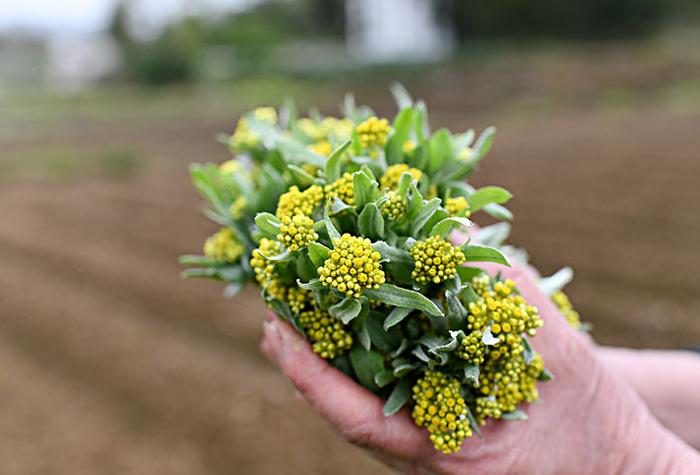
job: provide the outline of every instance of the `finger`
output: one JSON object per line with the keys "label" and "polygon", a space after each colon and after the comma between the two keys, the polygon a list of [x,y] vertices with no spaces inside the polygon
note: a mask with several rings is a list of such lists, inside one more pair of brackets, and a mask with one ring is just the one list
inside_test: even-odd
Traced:
{"label": "finger", "polygon": [[382,412],[383,403],[378,397],[362,387],[312,352],[307,342],[286,323],[279,321],[265,322],[265,337],[269,350],[286,376],[290,379],[306,400],[346,438],[357,445],[368,447],[413,460],[425,454],[433,454],[425,433],[414,425],[406,411],[387,417]]}

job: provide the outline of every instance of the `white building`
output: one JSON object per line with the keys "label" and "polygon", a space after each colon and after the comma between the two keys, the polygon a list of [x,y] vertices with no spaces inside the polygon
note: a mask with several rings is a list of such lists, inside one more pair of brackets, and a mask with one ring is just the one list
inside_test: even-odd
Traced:
{"label": "white building", "polygon": [[427,62],[442,60],[453,51],[455,43],[452,31],[445,25],[441,25],[436,15],[433,0],[346,0],[347,45],[350,52],[358,61],[366,63]]}

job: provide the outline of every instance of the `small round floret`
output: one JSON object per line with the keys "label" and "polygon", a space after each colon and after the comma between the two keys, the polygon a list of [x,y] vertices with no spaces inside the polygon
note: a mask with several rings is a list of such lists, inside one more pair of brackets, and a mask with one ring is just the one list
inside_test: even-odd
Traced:
{"label": "small round floret", "polygon": [[313,229],[314,221],[306,215],[296,215],[292,217],[284,216],[281,219],[280,233],[277,236],[278,241],[284,245],[289,251],[294,252],[304,247],[318,239],[318,235]]}
{"label": "small round floret", "polygon": [[458,266],[465,262],[465,257],[462,251],[439,236],[433,236],[424,241],[417,241],[410,250],[410,254],[415,262],[415,267],[412,275],[413,279],[422,284],[429,283],[438,284],[454,277]]}
{"label": "small round floret", "polygon": [[238,261],[245,251],[244,245],[240,243],[231,229],[227,228],[222,228],[221,230],[208,238],[204,243],[203,250],[205,256],[215,261],[223,263],[232,263]]}
{"label": "small round floret", "polygon": [[386,143],[390,130],[389,122],[385,119],[379,119],[376,117],[370,117],[355,128],[359,138],[360,146],[365,149],[375,146],[382,146]]}
{"label": "small round floret", "polygon": [[381,257],[380,253],[374,250],[369,239],[352,236],[346,233],[339,238],[333,240],[334,249],[330,253],[328,258],[318,270],[321,283],[327,287],[333,288],[351,298],[358,298],[364,289],[371,288],[375,289],[385,282],[385,275],[381,267],[380,261]]}

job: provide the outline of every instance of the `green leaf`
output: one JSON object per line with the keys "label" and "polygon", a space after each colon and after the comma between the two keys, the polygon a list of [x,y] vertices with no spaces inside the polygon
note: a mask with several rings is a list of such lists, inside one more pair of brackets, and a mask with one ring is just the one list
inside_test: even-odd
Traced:
{"label": "green leaf", "polygon": [[367,289],[363,292],[368,298],[378,300],[386,304],[399,307],[417,309],[434,316],[444,316],[440,308],[432,301],[420,293],[415,291],[398,287],[391,284],[381,284],[378,289]]}
{"label": "green leaf", "polygon": [[357,223],[359,231],[361,235],[373,239],[381,238],[384,234],[384,220],[378,207],[373,203],[369,203],[364,208],[360,214]]}
{"label": "green leaf", "polygon": [[542,371],[538,377],[538,380],[543,382],[547,381],[552,380],[554,379],[554,375],[549,371],[546,368],[542,370]]}
{"label": "green leaf", "polygon": [[380,353],[372,350],[367,350],[360,345],[354,345],[349,353],[351,364],[361,385],[370,390],[375,391],[379,389],[374,380],[376,374],[384,371],[384,366],[383,359]]}
{"label": "green leaf", "polygon": [[424,204],[414,219],[412,223],[411,230],[411,235],[416,236],[421,230],[425,224],[429,221],[432,216],[440,206],[441,202],[440,198],[436,197]]}
{"label": "green leaf", "polygon": [[527,420],[528,418],[527,414],[521,410],[520,411],[519,409],[514,411],[502,414],[501,419],[510,421],[514,421]]}
{"label": "green leaf", "polygon": [[460,180],[472,173],[476,166],[486,155],[490,150],[493,144],[493,137],[496,131],[495,127],[489,127],[483,131],[473,148],[470,157],[462,163],[462,165],[455,170],[448,176],[446,178],[450,180]]}
{"label": "green leaf", "polygon": [[379,373],[375,374],[374,381],[376,385],[380,388],[382,388],[386,386],[392,382],[396,379],[392,371],[386,371],[386,370]]}
{"label": "green leaf", "polygon": [[405,319],[414,309],[401,307],[396,307],[389,313],[384,321],[383,326],[384,330],[387,330],[396,325]]}
{"label": "green leaf", "polygon": [[258,227],[261,231],[274,239],[279,232],[280,227],[282,223],[277,217],[267,212],[259,213],[255,218],[255,222]]}
{"label": "green leaf", "polygon": [[479,366],[471,363],[467,363],[464,368],[464,381],[471,385],[475,387],[479,387],[479,377],[480,371]]}
{"label": "green leaf", "polygon": [[399,183],[397,189],[398,194],[403,198],[407,198],[407,193],[410,185],[414,180],[413,175],[407,172],[403,172],[400,178]]}
{"label": "green leaf", "polygon": [[412,267],[414,264],[413,260],[408,252],[390,245],[383,241],[377,241],[372,244],[373,249],[380,253],[382,258],[389,261],[388,262],[410,264]]}
{"label": "green leaf", "polygon": [[403,108],[395,118],[393,126],[393,132],[386,145],[386,158],[388,163],[391,164],[399,163],[403,161],[403,144],[409,139],[413,123],[413,109],[409,107],[407,108]]}
{"label": "green leaf", "polygon": [[328,234],[331,239],[332,240],[340,238],[340,234],[335,227],[332,222],[329,216],[329,212],[331,201],[329,200],[325,207],[323,217],[323,221],[327,229]]}
{"label": "green leaf", "polygon": [[412,392],[413,381],[409,377],[398,382],[392,391],[384,405],[383,409],[383,413],[385,416],[389,416],[399,411],[410,399]]}
{"label": "green leaf", "polygon": [[371,311],[363,323],[370,337],[373,346],[386,353],[391,353],[397,349],[400,345],[402,340],[402,336],[401,331],[397,328],[393,328],[385,331],[382,324],[384,318],[384,314],[376,311]]}
{"label": "green leaf", "polygon": [[303,169],[295,165],[289,164],[288,163],[287,167],[298,180],[303,181],[307,181],[313,183],[316,181],[316,177],[313,176]]}
{"label": "green leaf", "polygon": [[457,268],[457,272],[461,280],[466,283],[470,281],[474,278],[484,273],[485,272],[481,269],[473,267],[463,266]]}
{"label": "green leaf", "polygon": [[311,290],[311,291],[324,289],[325,288],[318,278],[315,278],[308,282],[309,283],[304,283],[299,280],[297,280],[297,285],[301,288],[307,290]]}
{"label": "green leaf", "polygon": [[186,269],[180,273],[181,278],[185,279],[200,278],[210,278],[219,279],[218,273],[216,268],[198,268],[194,269]]}
{"label": "green leaf", "polygon": [[340,302],[332,306],[328,310],[330,315],[341,320],[343,324],[347,324],[358,316],[362,309],[362,305],[358,299],[350,298],[345,298]]}
{"label": "green leaf", "polygon": [[430,236],[436,236],[436,235],[445,237],[451,233],[455,229],[462,227],[469,227],[474,224],[468,219],[463,217],[449,217],[440,221],[434,225],[430,232]]}
{"label": "green leaf", "polygon": [[562,290],[573,278],[573,270],[569,267],[564,267],[551,276],[541,279],[538,285],[540,289],[546,294],[550,296],[557,292]]}
{"label": "green leaf", "polygon": [[179,257],[178,262],[184,265],[190,265],[204,267],[215,267],[220,265],[220,262],[211,259],[205,256],[195,255],[184,255]]}
{"label": "green leaf", "polygon": [[492,262],[505,265],[510,267],[510,264],[507,258],[498,249],[485,246],[466,245],[461,248],[465,256],[465,260],[468,262]]}
{"label": "green leaf", "polygon": [[324,245],[317,242],[312,242],[308,244],[308,251],[309,257],[315,266],[319,267],[323,264],[328,257],[331,250]]}
{"label": "green leaf", "polygon": [[329,208],[330,215],[335,215],[347,210],[352,210],[354,213],[354,208],[338,198],[334,197],[331,203],[330,210]]}
{"label": "green leaf", "polygon": [[362,171],[358,171],[353,174],[353,186],[355,202],[355,208],[358,210],[362,209],[367,203],[374,201],[375,191],[379,186],[373,180],[368,177],[366,173]]}
{"label": "green leaf", "polygon": [[472,129],[470,129],[465,132],[457,135],[453,137],[452,146],[453,155],[457,155],[472,144],[476,132]]}
{"label": "green leaf", "polygon": [[449,132],[445,129],[440,129],[431,137],[429,144],[429,152],[430,154],[428,168],[428,173],[432,175],[442,168],[448,161],[452,154],[451,140]]}
{"label": "green leaf", "polygon": [[483,207],[483,211],[492,217],[501,220],[510,221],[514,218],[512,212],[505,207],[498,204],[489,204]]}
{"label": "green leaf", "polygon": [[403,110],[412,108],[413,104],[413,100],[410,94],[406,88],[399,81],[395,81],[390,84],[389,88],[399,110]]}
{"label": "green leaf", "polygon": [[292,317],[290,308],[287,303],[275,298],[272,298],[267,301],[271,309],[277,316],[286,321],[288,321]]}
{"label": "green leaf", "polygon": [[465,336],[464,332],[461,329],[456,331],[450,331],[450,338],[447,340],[443,340],[436,344],[429,346],[429,350],[431,353],[450,352],[454,351],[459,345],[461,341]]}
{"label": "green leaf", "polygon": [[503,188],[495,186],[487,186],[479,189],[467,197],[470,210],[473,213],[480,210],[485,206],[491,204],[501,204],[505,203],[511,199],[512,195],[510,192]]}
{"label": "green leaf", "polygon": [[393,371],[394,376],[398,378],[402,378],[417,368],[417,366],[413,364],[408,363],[404,363],[396,366]]}
{"label": "green leaf", "polygon": [[473,240],[478,243],[483,245],[495,247],[502,246],[510,234],[511,227],[509,223],[496,223],[496,224],[480,228],[473,234]]}
{"label": "green leaf", "polygon": [[341,158],[352,142],[348,140],[338,147],[330,156],[326,161],[325,168],[325,177],[328,183],[333,182],[337,180],[341,177]]}
{"label": "green leaf", "polygon": [[445,296],[447,304],[448,316],[451,327],[457,327],[462,325],[468,313],[461,302],[457,294],[447,289]]}

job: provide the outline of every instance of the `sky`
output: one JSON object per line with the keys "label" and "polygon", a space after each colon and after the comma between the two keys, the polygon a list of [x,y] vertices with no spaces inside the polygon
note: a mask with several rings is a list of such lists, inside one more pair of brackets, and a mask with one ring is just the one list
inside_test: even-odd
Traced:
{"label": "sky", "polygon": [[[11,29],[25,29],[51,33],[89,33],[105,29],[117,0],[0,0],[0,31]],[[223,8],[228,10],[242,8],[259,0],[129,0],[133,5],[135,15],[146,23],[156,26],[162,24],[184,12],[196,12],[209,9]]]}

